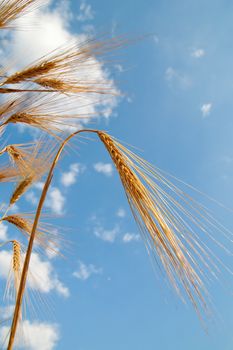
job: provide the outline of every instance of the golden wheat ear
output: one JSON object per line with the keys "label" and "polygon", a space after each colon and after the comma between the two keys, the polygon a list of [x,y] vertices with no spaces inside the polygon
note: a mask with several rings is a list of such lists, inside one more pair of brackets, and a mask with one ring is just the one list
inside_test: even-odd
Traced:
{"label": "golden wheat ear", "polygon": [[14,276],[14,283],[16,295],[17,295],[19,287],[20,280],[21,274],[21,247],[20,243],[16,240],[13,240],[12,242],[13,248],[13,252],[12,265]]}
{"label": "golden wheat ear", "polygon": [[13,205],[35,182],[39,181],[48,170],[51,164],[56,147],[56,143],[52,142],[53,141],[47,142],[39,141],[33,144],[17,145],[9,145],[4,148],[1,153],[7,152],[10,158],[15,166],[18,170],[21,176],[12,195],[10,199],[10,205]]}
{"label": "golden wheat ear", "polygon": [[[1,118],[0,130],[4,130],[7,125],[11,123],[18,124],[22,124],[39,129],[47,133],[61,141],[61,137],[58,135],[70,131],[69,127],[77,127],[77,122],[81,121],[85,121],[93,117],[94,115],[90,113],[90,114],[83,113],[87,104],[86,100],[77,95],[68,97],[63,94],[52,93],[46,94],[40,93],[28,95],[23,93],[21,96],[17,95],[15,99],[12,99],[2,107],[2,112],[0,109],[0,120]],[[91,99],[89,103],[93,103]],[[66,107],[64,112],[64,106]]]}
{"label": "golden wheat ear", "polygon": [[[217,221],[210,217],[209,213],[201,206],[176,187],[148,163],[133,153],[105,132],[98,132],[99,137],[104,144],[114,163],[118,172],[135,219],[139,226],[144,240],[153,257],[158,256],[169,279],[177,292],[182,296],[181,291],[183,288],[199,315],[202,309],[208,310],[209,298],[205,284],[208,280],[210,275],[215,277],[219,271],[219,263],[223,264],[214,254],[210,248],[206,245],[205,240],[206,236],[211,239],[219,246],[229,252],[229,246],[231,239],[231,234],[225,229],[217,225]],[[214,229],[221,231],[225,234],[227,240],[225,246],[214,238]]]}
{"label": "golden wheat ear", "polygon": [[13,28],[15,27],[13,23],[17,19],[21,16],[31,11],[37,7],[41,4],[42,4],[42,0],[1,0],[0,5],[0,29],[9,28]]}
{"label": "golden wheat ear", "polygon": [[[116,94],[116,89],[113,88],[112,80],[109,80],[107,84],[105,77],[97,77],[95,72],[100,63],[97,61],[96,56],[104,57],[108,51],[111,51],[124,44],[123,40],[117,39],[118,40],[111,39],[103,41],[93,40],[85,40],[81,43],[75,42],[67,46],[61,47],[53,51],[39,60],[33,63],[27,67],[8,76],[2,81],[1,86],[5,87],[5,85],[19,84],[25,82],[32,82],[44,90],[68,93],[89,94]],[[10,92],[11,89],[7,87],[0,90],[0,92],[5,93]],[[11,92],[15,92],[18,90],[13,88]]]}
{"label": "golden wheat ear", "polygon": [[21,259],[21,247],[20,243],[16,240],[11,240],[13,241],[7,241],[0,245],[2,246],[6,245],[10,243],[12,244],[12,255],[8,277],[5,290],[4,297],[12,301],[12,300],[16,300],[16,297],[18,292],[21,275],[21,266],[22,268]]}
{"label": "golden wheat ear", "polygon": [[[61,247],[60,241],[62,240],[52,226],[48,224],[44,223],[40,223],[36,232],[36,243],[42,252],[48,252],[54,255],[63,255],[59,251],[60,245]],[[15,214],[4,216],[1,220],[9,223],[13,225],[25,236],[29,239],[30,237],[33,225],[33,215],[28,213],[22,214]]]}

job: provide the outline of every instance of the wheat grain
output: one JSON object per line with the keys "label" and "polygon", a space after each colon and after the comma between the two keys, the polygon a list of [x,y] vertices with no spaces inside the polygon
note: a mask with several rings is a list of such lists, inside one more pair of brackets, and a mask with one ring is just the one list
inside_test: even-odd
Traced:
{"label": "wheat grain", "polygon": [[13,247],[13,254],[12,265],[14,273],[17,274],[20,272],[20,268],[21,264],[20,265],[21,255],[21,247],[19,242],[15,240],[12,241]]}
{"label": "wheat grain", "polygon": [[32,184],[35,180],[32,175],[31,177],[29,176],[21,181],[15,189],[10,199],[10,205],[12,205],[16,203],[19,199],[27,190]]}
{"label": "wheat grain", "polygon": [[38,76],[39,76],[43,75],[47,73],[55,67],[55,62],[48,62],[44,61],[46,62],[41,62],[41,63],[32,67],[30,67],[22,71],[19,71],[15,73],[9,77],[4,81],[4,84],[17,84],[27,80],[29,80]]}

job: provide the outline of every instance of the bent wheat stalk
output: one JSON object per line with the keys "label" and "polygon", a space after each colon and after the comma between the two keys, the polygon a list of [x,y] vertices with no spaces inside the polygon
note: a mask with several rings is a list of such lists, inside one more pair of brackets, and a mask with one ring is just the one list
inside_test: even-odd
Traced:
{"label": "bent wheat stalk", "polygon": [[29,265],[32,251],[34,242],[36,236],[36,232],[43,205],[51,182],[53,177],[53,173],[57,163],[64,148],[68,141],[73,137],[78,134],[82,132],[92,132],[96,134],[97,130],[87,130],[83,129],[76,132],[68,136],[62,143],[54,159],[51,167],[48,174],[46,181],[44,185],[40,199],[36,213],[32,229],[25,258],[21,276],[17,297],[15,307],[11,328],[9,340],[7,349],[12,350],[13,348],[17,327],[19,321],[22,302],[25,289],[28,272]]}
{"label": "bent wheat stalk", "polygon": [[[182,286],[200,318],[202,319],[201,310],[208,311],[208,294],[203,281],[208,271],[214,278],[219,271],[219,263],[229,271],[219,258],[215,256],[209,248],[200,240],[192,226],[198,228],[207,235],[219,246],[229,253],[228,247],[214,239],[208,229],[217,228],[230,242],[229,231],[219,224],[214,218],[209,215],[208,211],[176,187],[148,163],[130,151],[112,137],[105,132],[91,129],[83,129],[75,132],[68,136],[62,143],[53,161],[43,188],[33,224],[29,234],[30,237],[20,281],[8,346],[8,350],[12,350],[21,308],[34,241],[37,237],[37,228],[42,209],[57,163],[64,148],[71,138],[83,132],[88,132],[97,134],[109,153],[115,165],[126,193],[127,198],[135,219],[139,226],[148,250],[151,250],[153,255],[157,254],[172,285],[181,296],[180,290]],[[9,221],[9,216],[3,219]],[[173,198],[176,193],[177,199]]]}

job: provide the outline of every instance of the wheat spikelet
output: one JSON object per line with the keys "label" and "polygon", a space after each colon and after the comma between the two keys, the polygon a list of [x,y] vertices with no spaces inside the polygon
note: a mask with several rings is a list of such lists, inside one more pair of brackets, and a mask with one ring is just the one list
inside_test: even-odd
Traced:
{"label": "wheat spikelet", "polygon": [[92,81],[86,82],[81,82],[83,81],[78,82],[73,79],[74,80],[68,79],[64,80],[51,77],[46,77],[48,78],[41,78],[34,80],[34,83],[38,84],[45,88],[65,93],[82,93],[105,94],[109,94],[116,95],[116,92],[111,85],[107,86],[106,87],[106,83],[90,82]]}
{"label": "wheat spikelet", "polygon": [[20,270],[20,264],[21,254],[21,250],[20,243],[18,241],[14,240],[12,241],[13,247],[13,269],[15,273],[18,273]]}
{"label": "wheat spikelet", "polygon": [[89,102],[81,96],[74,96],[68,97],[63,94],[62,96],[55,93],[51,93],[49,94],[34,94],[30,95],[24,94],[21,96],[19,95],[15,98],[10,100],[2,110],[2,115],[0,112],[0,116],[2,120],[0,127],[2,129],[7,125],[11,123],[24,124],[34,127],[59,138],[56,134],[61,134],[65,132],[69,126],[75,126],[78,120],[84,121],[94,116],[92,113],[86,114],[86,106],[95,102],[95,98],[90,98]]}
{"label": "wheat spikelet", "polygon": [[14,281],[15,295],[17,295],[19,287],[20,280],[21,274],[21,247],[20,243],[16,240],[14,240],[12,241],[13,249],[12,265],[14,276]]}
{"label": "wheat spikelet", "polygon": [[0,29],[12,27],[12,22],[18,18],[20,16],[26,13],[36,7],[38,3],[43,1],[37,0],[1,0],[0,5]]}
{"label": "wheat spikelet", "polygon": [[[209,302],[207,290],[205,286],[204,280],[209,279],[208,272],[214,279],[219,271],[219,264],[226,268],[230,273],[232,273],[202,240],[195,231],[195,229],[208,236],[219,247],[230,253],[228,246],[231,240],[229,232],[223,226],[219,226],[214,218],[212,218],[206,210],[176,187],[164,177],[148,163],[130,151],[125,147],[106,133],[102,132],[98,132],[99,137],[104,144],[110,155],[117,169],[126,193],[128,201],[132,210],[134,216],[140,228],[144,240],[153,258],[155,253],[159,257],[171,283],[181,297],[181,285],[183,287],[199,315],[203,308],[207,311]],[[213,229],[218,230],[226,235],[227,242],[223,244],[217,241],[212,235]],[[157,182],[152,181],[153,178]]]}
{"label": "wheat spikelet", "polygon": [[[37,245],[43,249],[43,251],[49,251],[53,254],[59,254],[59,248],[60,244],[59,242],[60,238],[54,230],[52,226],[44,223],[39,225],[36,234],[36,241]],[[10,215],[4,216],[1,220],[9,223],[13,225],[22,232],[22,234],[28,238],[30,237],[33,225],[33,216],[30,214],[14,214]]]}
{"label": "wheat spikelet", "polygon": [[49,168],[54,152],[55,148],[55,144],[51,142],[46,143],[39,141],[33,144],[13,145],[6,146],[0,153],[7,152],[18,171],[20,175],[20,178],[12,195],[10,199],[10,205],[14,205],[24,193],[28,190],[31,185],[40,180],[42,176],[46,173]]}
{"label": "wheat spikelet", "polygon": [[17,181],[18,178],[20,174],[19,173],[17,169],[13,167],[7,166],[0,168],[0,182],[13,182]]}
{"label": "wheat spikelet", "polygon": [[23,70],[24,71],[19,71],[15,73],[9,77],[4,81],[4,84],[17,84],[27,80],[29,80],[38,76],[44,75],[45,74],[55,67],[55,63],[53,62],[41,62],[41,63],[32,67],[29,67]]}
{"label": "wheat spikelet", "polygon": [[14,215],[9,215],[2,218],[3,221],[6,221],[12,224],[17,227],[17,228],[23,232],[27,232],[25,233],[30,234],[30,225],[26,219],[19,215],[13,214]]}
{"label": "wheat spikelet", "polygon": [[27,178],[26,178],[21,181],[15,189],[10,199],[10,205],[12,205],[16,203],[19,199],[27,190],[32,184],[35,180],[32,176]]}
{"label": "wheat spikelet", "polygon": [[[19,170],[26,168],[30,167],[29,166],[28,162],[26,161],[28,156],[29,156],[30,152],[32,152],[33,148],[33,145],[35,148],[36,143],[26,143],[28,144],[13,145],[9,145],[5,147],[0,151],[0,155],[2,155],[5,153],[7,153],[14,167],[16,165]],[[22,175],[24,175],[24,174],[21,170]]]}
{"label": "wheat spikelet", "polygon": [[9,145],[5,147],[1,152],[0,150],[0,155],[4,153],[8,154],[14,166],[17,167],[23,178],[33,177],[32,173],[34,173],[41,176],[48,168],[51,160],[53,156],[56,144],[55,142],[45,140],[41,139],[36,142],[32,143],[21,144],[15,145]]}
{"label": "wheat spikelet", "polygon": [[[95,57],[99,55],[103,56],[106,52],[110,51],[119,46],[124,42],[120,39],[116,40],[112,39],[107,41],[88,40],[78,43],[76,42],[66,47],[62,47],[45,56],[41,59],[22,70],[12,74],[3,80],[1,86],[12,84],[18,84],[24,82],[32,82],[47,89],[56,91],[73,93],[116,94],[116,90],[113,88],[111,79],[107,83],[103,76],[96,76],[95,71],[100,64]],[[15,92],[13,88],[11,92],[9,88],[1,88],[0,93]]]}

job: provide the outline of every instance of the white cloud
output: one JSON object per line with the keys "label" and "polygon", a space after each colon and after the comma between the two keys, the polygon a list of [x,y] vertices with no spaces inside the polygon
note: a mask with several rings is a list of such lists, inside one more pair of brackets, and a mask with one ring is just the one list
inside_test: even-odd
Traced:
{"label": "white cloud", "polygon": [[140,235],[138,234],[127,233],[123,235],[122,241],[125,243],[129,243],[133,241],[139,241],[140,239]]}
{"label": "white cloud", "polygon": [[201,106],[201,110],[203,117],[207,117],[210,113],[212,108],[212,103],[206,103]]}
{"label": "white cloud", "polygon": [[[58,215],[62,215],[64,212],[64,208],[66,199],[59,188],[54,186],[50,186],[47,195],[44,205],[45,207],[49,209],[54,213]],[[40,197],[34,192],[36,191],[29,191],[25,196],[26,200],[33,205],[37,205]],[[41,191],[43,189],[44,183],[42,182],[36,182],[33,187],[37,190]]]}
{"label": "white cloud", "polygon": [[[15,64],[11,67],[12,71],[16,71],[39,59],[41,57],[56,49],[64,47],[69,47],[76,42],[78,45],[89,38],[88,34],[83,32],[76,35],[71,29],[72,14],[69,8],[69,1],[57,1],[56,6],[52,9],[48,6],[44,6],[40,7],[36,10],[25,15],[23,19],[23,25],[27,30],[12,31],[8,35],[2,42],[0,53],[1,63],[7,67],[9,66],[9,60]],[[75,115],[79,114],[92,117],[99,115],[109,119],[118,103],[117,90],[108,70],[104,67],[103,63],[99,61],[94,56],[87,61],[77,65],[77,71],[73,72],[74,77],[78,77],[84,80],[92,81],[98,85],[106,88],[114,92],[112,95],[89,93],[81,95],[76,95],[73,98],[63,95],[58,96],[62,101],[62,106],[69,106],[69,114]],[[90,17],[92,13],[90,6],[83,2],[82,8],[86,15]],[[70,122],[77,127],[86,124],[88,120],[84,121],[74,119]]]}
{"label": "white cloud", "polygon": [[0,223],[0,241],[7,241],[8,239],[7,233],[8,229],[8,226],[5,224],[1,222]]}
{"label": "white cloud", "polygon": [[196,49],[192,51],[191,56],[196,58],[200,58],[204,56],[205,54],[205,53],[204,49],[198,48],[200,49]]}
{"label": "white cloud", "polygon": [[47,198],[45,202],[45,207],[49,208],[54,213],[59,215],[63,214],[64,210],[65,200],[65,198],[59,188],[55,187],[50,187]]}
{"label": "white cloud", "polygon": [[99,224],[94,229],[94,235],[102,240],[107,242],[112,243],[114,242],[116,238],[119,233],[119,228],[120,227],[116,226],[112,229],[106,229]]}
{"label": "white cloud", "polygon": [[221,160],[226,164],[228,164],[226,165],[232,164],[233,160],[233,157],[228,155],[224,155]]}
{"label": "white cloud", "polygon": [[63,172],[61,175],[61,183],[66,187],[68,187],[76,183],[77,179],[77,177],[79,174],[84,172],[85,168],[84,166],[78,163],[74,163],[70,165],[69,170],[68,172]]}
{"label": "white cloud", "polygon": [[83,22],[91,20],[94,18],[94,12],[90,4],[87,4],[85,0],[82,0],[80,5],[79,14],[77,17],[77,20],[81,22]]}
{"label": "white cloud", "polygon": [[113,165],[111,163],[107,163],[99,162],[95,164],[94,165],[94,169],[99,173],[105,174],[104,175],[109,177],[112,176],[113,172]]}
{"label": "white cloud", "polygon": [[26,193],[25,196],[26,200],[33,205],[35,205],[39,202],[39,198],[35,193],[34,191],[30,191]]}
{"label": "white cloud", "polygon": [[157,45],[159,42],[159,37],[157,35],[153,35],[153,40]]}
{"label": "white cloud", "polygon": [[1,320],[3,321],[8,319],[12,317],[14,310],[14,305],[7,305],[9,306],[0,307]]}
{"label": "white cloud", "polygon": [[[39,322],[37,321],[32,323],[26,320],[21,323],[21,326],[18,331],[16,337],[15,345],[18,349],[39,350],[54,350],[60,337],[58,327],[56,324],[52,324],[43,322]],[[10,328],[7,326],[3,326],[0,330],[0,339],[5,341],[5,345],[9,336],[9,332]]]}
{"label": "white cloud", "polygon": [[[69,297],[69,291],[67,287],[60,281],[52,265],[49,261],[42,260],[37,253],[32,253],[31,257],[30,266],[30,272],[28,278],[28,286],[32,289],[40,291],[42,293],[48,293],[54,290],[59,294],[65,297]],[[12,252],[4,250],[0,252],[0,264],[1,268],[0,273],[0,278],[7,279],[10,271],[12,258]]]}
{"label": "white cloud", "polygon": [[116,213],[116,216],[120,218],[124,218],[126,215],[126,213],[124,209],[123,208],[119,208]]}
{"label": "white cloud", "polygon": [[78,270],[76,270],[73,274],[75,277],[84,281],[88,279],[94,274],[102,274],[102,268],[97,268],[95,265],[91,264],[87,265],[85,264],[81,261],[79,261],[79,265]]}
{"label": "white cloud", "polygon": [[165,72],[165,80],[171,85],[175,84],[183,88],[188,88],[190,85],[191,87],[191,81],[189,77],[185,74],[180,72],[172,67],[168,67]]}

